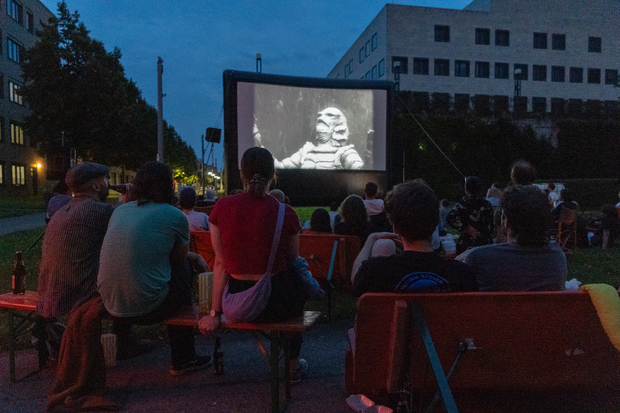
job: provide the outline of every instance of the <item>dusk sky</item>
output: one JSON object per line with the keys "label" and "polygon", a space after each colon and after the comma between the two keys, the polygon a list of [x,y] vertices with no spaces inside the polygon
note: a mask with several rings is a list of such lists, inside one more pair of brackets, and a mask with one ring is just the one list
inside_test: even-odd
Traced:
{"label": "dusk sky", "polygon": [[[223,128],[223,97],[222,74],[224,70],[256,71],[256,53],[262,53],[263,73],[324,78],[385,5],[385,0],[264,0],[259,2],[238,0],[213,1],[208,0],[65,0],[72,13],[77,10],[91,37],[103,42],[107,50],[119,47],[126,76],[134,80],[148,103],[157,108],[157,57],[164,59],[163,91],[166,95],[163,101],[164,118],[195,151],[200,160],[201,154],[201,137],[207,127]],[[403,0],[390,3],[457,9],[465,7],[472,0]],[[214,145],[219,171],[223,168],[223,143]],[[53,13],[57,15],[57,0],[41,0]]]}

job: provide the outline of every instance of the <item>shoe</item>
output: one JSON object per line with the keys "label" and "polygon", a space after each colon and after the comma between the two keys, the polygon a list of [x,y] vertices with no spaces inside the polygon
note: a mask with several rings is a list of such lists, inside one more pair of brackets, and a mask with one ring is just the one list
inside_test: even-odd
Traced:
{"label": "shoe", "polygon": [[302,378],[306,376],[308,371],[308,364],[306,360],[304,359],[299,359],[299,367],[296,369],[291,369],[290,376],[290,381],[292,384],[300,382]]}
{"label": "shoe", "polygon": [[173,365],[169,372],[173,376],[179,376],[191,371],[202,369],[207,367],[211,365],[211,357],[207,356],[197,356],[197,358],[193,360],[177,366]]}
{"label": "shoe", "polygon": [[140,340],[133,341],[126,345],[119,345],[117,351],[117,360],[125,360],[139,355],[150,351],[157,347],[160,343],[155,340],[147,339],[142,339]]}

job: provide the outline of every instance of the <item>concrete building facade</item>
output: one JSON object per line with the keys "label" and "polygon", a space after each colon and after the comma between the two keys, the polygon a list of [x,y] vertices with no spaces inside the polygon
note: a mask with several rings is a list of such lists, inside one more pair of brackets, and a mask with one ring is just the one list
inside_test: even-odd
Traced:
{"label": "concrete building facade", "polygon": [[32,47],[37,39],[36,32],[42,28],[53,15],[39,0],[1,0],[0,5],[0,193],[7,193],[23,195],[38,195],[43,192],[45,183],[45,164],[43,159],[38,156],[23,128],[23,121],[30,112],[27,103],[20,94],[23,84],[21,65],[24,51]]}
{"label": "concrete building facade", "polygon": [[428,93],[431,101],[449,98],[454,105],[473,105],[476,100],[510,110],[541,112],[566,112],[583,110],[589,105],[602,108],[618,104],[620,88],[616,87],[620,65],[620,0],[475,0],[462,10],[458,10],[387,4],[326,77],[337,78],[396,80],[400,90]]}

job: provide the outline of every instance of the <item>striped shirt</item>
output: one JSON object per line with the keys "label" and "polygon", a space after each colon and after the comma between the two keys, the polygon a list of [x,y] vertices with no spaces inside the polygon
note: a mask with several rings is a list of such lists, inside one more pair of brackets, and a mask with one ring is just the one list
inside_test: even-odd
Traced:
{"label": "striped shirt", "polygon": [[85,302],[96,293],[100,251],[113,209],[111,205],[93,198],[77,196],[54,214],[47,227],[43,243],[43,247],[38,285],[38,293],[37,312],[44,317],[50,317],[67,314]]}

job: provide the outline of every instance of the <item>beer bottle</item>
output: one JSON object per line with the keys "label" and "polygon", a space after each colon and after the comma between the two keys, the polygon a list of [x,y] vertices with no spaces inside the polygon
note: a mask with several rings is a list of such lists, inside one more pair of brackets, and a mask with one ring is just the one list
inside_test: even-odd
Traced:
{"label": "beer bottle", "polygon": [[25,294],[25,285],[26,271],[21,251],[17,251],[12,276],[12,284],[13,294]]}
{"label": "beer bottle", "polygon": [[224,374],[224,370],[223,353],[221,349],[220,337],[218,335],[215,339],[215,345],[213,354],[213,358],[214,374],[216,375],[220,375]]}

